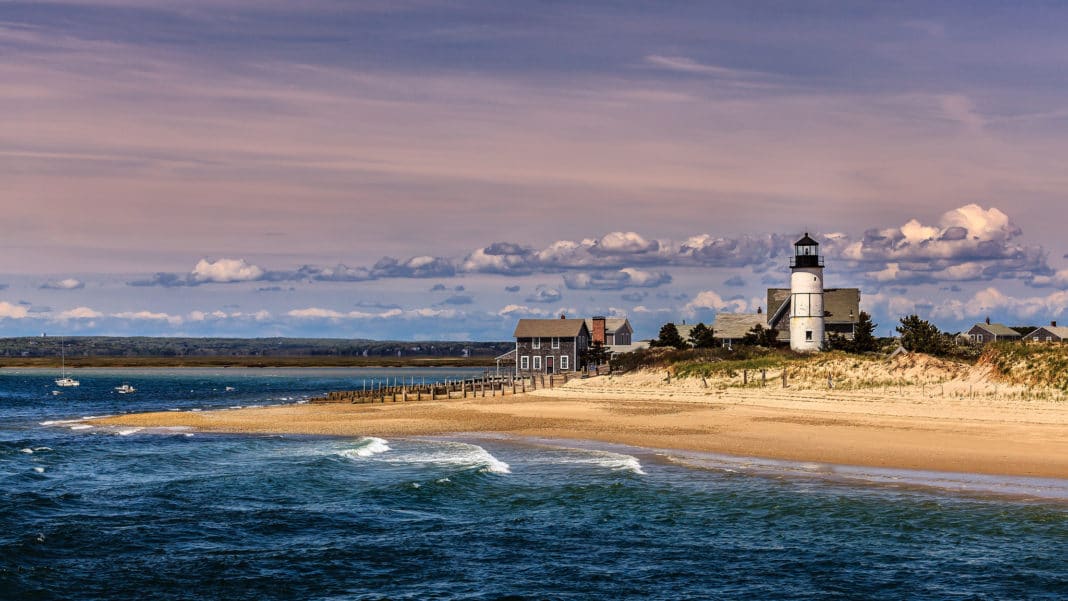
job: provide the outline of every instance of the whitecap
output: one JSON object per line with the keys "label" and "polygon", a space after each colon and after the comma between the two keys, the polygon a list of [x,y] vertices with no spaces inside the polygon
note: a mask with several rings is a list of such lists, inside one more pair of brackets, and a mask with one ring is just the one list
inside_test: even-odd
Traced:
{"label": "whitecap", "polygon": [[142,428],[134,427],[135,428],[121,429],[116,433],[120,436],[128,436],[133,434],[142,430]]}
{"label": "whitecap", "polygon": [[48,451],[52,451],[54,449],[50,449],[52,448],[45,446],[41,446],[43,447],[36,447],[32,449],[36,452]]}
{"label": "whitecap", "polygon": [[380,438],[372,437],[366,437],[361,439],[355,448],[339,451],[338,455],[351,459],[366,458],[392,450],[388,445],[388,441]]}
{"label": "whitecap", "polygon": [[33,471],[40,474],[45,472],[45,468],[43,467],[35,467],[34,466]]}
{"label": "whitecap", "polygon": [[568,448],[566,453],[553,458],[555,463],[589,465],[603,468],[613,471],[624,471],[639,475],[646,475],[638,458],[630,455],[595,449],[576,449]]}
{"label": "whitecap", "polygon": [[511,474],[510,466],[494,456],[485,449],[477,445],[466,443],[449,441],[433,442],[431,448],[421,452],[408,453],[395,457],[391,461],[398,463],[421,463],[451,466],[476,467],[480,473]]}
{"label": "whitecap", "polygon": [[70,426],[71,431],[72,430],[82,430],[94,428],[93,427],[92,425],[84,424],[77,424],[79,425],[74,425]]}
{"label": "whitecap", "polygon": [[21,453],[28,454],[32,454],[34,453],[33,449],[29,448],[24,448],[20,450]]}

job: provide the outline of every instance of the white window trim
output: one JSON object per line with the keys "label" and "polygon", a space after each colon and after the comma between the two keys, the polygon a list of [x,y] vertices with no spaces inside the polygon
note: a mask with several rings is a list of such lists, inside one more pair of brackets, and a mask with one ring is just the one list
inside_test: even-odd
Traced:
{"label": "white window trim", "polygon": [[520,361],[520,368],[523,372],[529,370],[529,356],[521,356]]}
{"label": "white window trim", "polygon": [[560,371],[566,371],[570,369],[569,364],[569,357],[566,355],[560,355]]}
{"label": "white window trim", "polygon": [[541,371],[542,367],[541,356],[537,355],[533,355],[533,360],[532,371]]}
{"label": "white window trim", "polygon": [[540,349],[541,347],[541,338],[539,337],[536,337],[532,338],[532,348],[535,349]]}
{"label": "white window trim", "polygon": [[552,337],[551,340],[551,348],[554,349],[559,349],[560,347],[560,338],[558,337]]}

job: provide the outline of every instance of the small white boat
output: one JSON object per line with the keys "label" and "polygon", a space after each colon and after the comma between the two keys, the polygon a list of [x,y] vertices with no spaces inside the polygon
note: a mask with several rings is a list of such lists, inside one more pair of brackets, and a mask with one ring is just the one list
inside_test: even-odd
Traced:
{"label": "small white boat", "polygon": [[230,386],[226,386],[225,389],[226,392],[230,392],[235,390],[235,387]]}
{"label": "small white boat", "polygon": [[116,391],[120,394],[127,394],[131,393],[136,392],[136,388],[128,384],[124,384],[115,388],[115,392]]}
{"label": "small white boat", "polygon": [[57,396],[62,394],[62,392],[58,390],[53,390],[52,393],[53,396]]}
{"label": "small white boat", "polygon": [[65,345],[61,347],[61,377],[55,380],[55,385],[62,387],[75,387],[80,386],[80,382],[68,376],[65,369]]}

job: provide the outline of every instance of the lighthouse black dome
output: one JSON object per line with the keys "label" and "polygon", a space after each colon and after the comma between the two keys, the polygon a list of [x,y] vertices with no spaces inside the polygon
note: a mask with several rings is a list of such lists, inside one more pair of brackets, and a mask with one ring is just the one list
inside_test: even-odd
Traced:
{"label": "lighthouse black dome", "polygon": [[795,248],[795,254],[791,262],[791,268],[816,267],[822,267],[822,261],[819,255],[819,243],[810,237],[807,231],[804,236],[794,244]]}

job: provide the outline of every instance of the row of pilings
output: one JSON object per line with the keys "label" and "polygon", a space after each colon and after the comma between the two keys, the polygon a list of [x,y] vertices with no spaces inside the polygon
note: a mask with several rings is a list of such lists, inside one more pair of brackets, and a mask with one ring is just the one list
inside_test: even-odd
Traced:
{"label": "row of pilings", "polygon": [[361,389],[328,392],[326,396],[310,399],[310,403],[376,403],[458,399],[519,395],[540,388],[552,388],[563,384],[577,375],[564,373],[560,374],[538,374],[521,377],[510,375],[489,375],[473,378],[446,380],[435,382],[417,381],[413,378],[389,378],[365,380]]}

